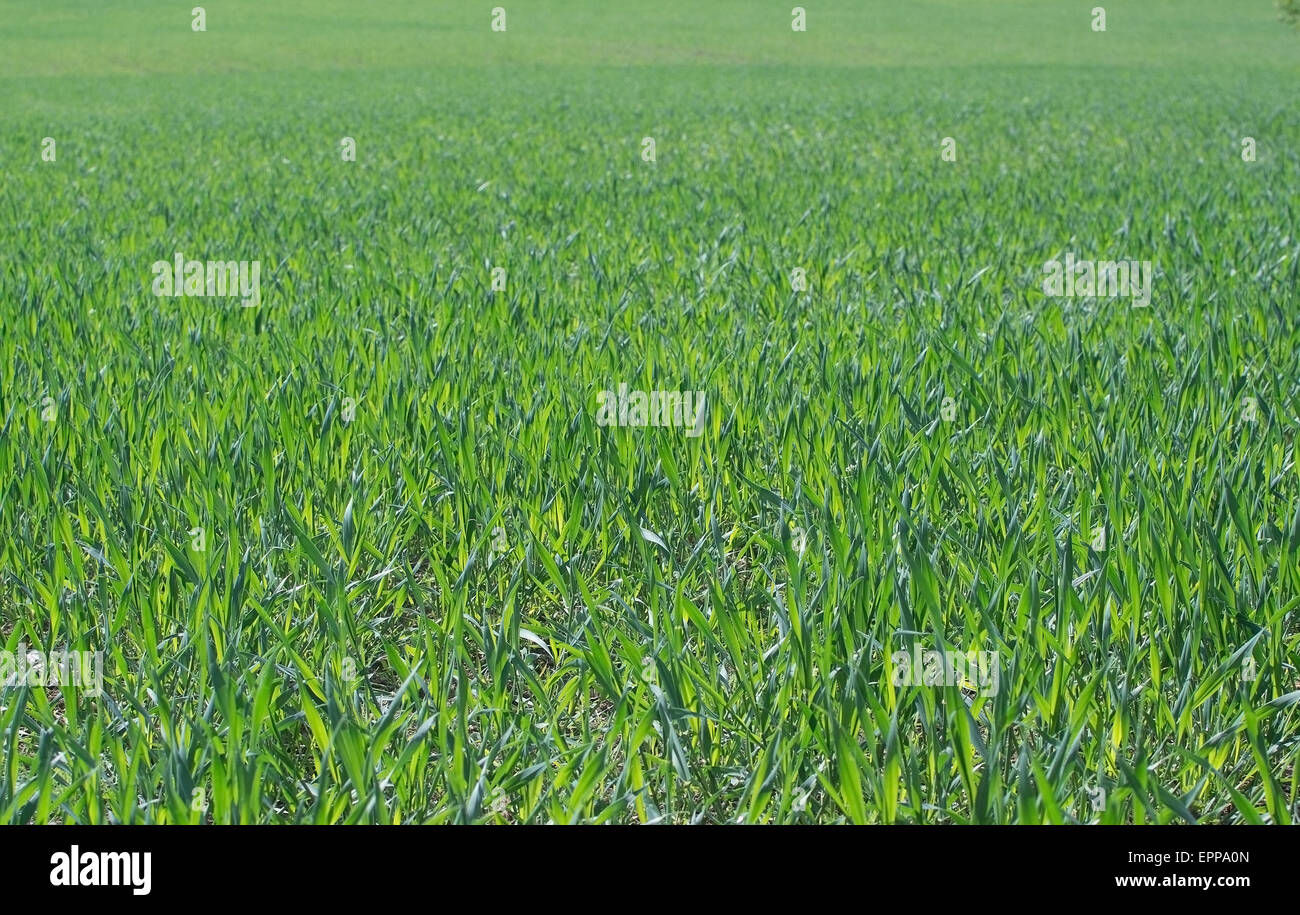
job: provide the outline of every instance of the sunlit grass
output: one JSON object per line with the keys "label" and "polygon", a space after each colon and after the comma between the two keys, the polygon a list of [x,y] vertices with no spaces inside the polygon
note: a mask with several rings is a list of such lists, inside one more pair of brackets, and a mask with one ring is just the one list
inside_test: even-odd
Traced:
{"label": "sunlit grass", "polygon": [[[0,693],[0,822],[1292,822],[1300,812],[1300,472],[1296,467],[1300,161],[1292,69],[1235,74],[1230,54],[1219,69],[866,69],[843,67],[538,67],[267,74],[84,85],[51,81],[52,102],[0,109],[0,642],[104,651],[105,695],[28,688]],[[1062,253],[1155,261],[1154,303],[1043,297],[1041,266]],[[261,259],[263,306],[151,295],[150,264],[179,252],[201,259]],[[616,386],[708,392],[705,431],[597,426],[595,394]],[[1001,678],[993,696],[891,682],[889,654],[913,646],[998,652]],[[358,162],[341,161],[340,137],[357,138]],[[58,139],[57,163],[39,161],[45,135]],[[1244,136],[1258,140],[1258,161],[1241,161]],[[656,138],[657,163],[640,158],[644,136]],[[939,158],[946,136],[957,140],[957,162]]]}

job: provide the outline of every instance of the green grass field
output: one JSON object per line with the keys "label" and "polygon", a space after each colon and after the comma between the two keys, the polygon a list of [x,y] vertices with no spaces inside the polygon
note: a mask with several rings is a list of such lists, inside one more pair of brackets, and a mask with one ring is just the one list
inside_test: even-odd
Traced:
{"label": "green grass field", "polygon": [[[1290,823],[1300,818],[1300,234],[1300,34],[1280,22],[1270,0],[925,0],[808,0],[806,33],[793,32],[789,3],[598,0],[346,3],[336,0],[208,3],[205,32],[191,31],[191,3],[10,0],[0,34],[0,649],[102,651],[103,690],[19,683],[0,691],[0,823],[370,823],[419,822]],[[1044,264],[1065,257],[1153,262],[1152,300],[1044,294]],[[259,260],[262,299],[154,296],[153,263]],[[598,394],[619,388],[704,393],[699,429],[600,425]],[[996,679],[899,683],[893,655],[934,649],[991,654]]]}

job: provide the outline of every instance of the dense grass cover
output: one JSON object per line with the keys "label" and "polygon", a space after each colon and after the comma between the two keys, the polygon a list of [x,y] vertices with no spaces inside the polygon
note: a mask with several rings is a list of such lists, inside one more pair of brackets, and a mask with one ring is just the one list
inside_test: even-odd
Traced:
{"label": "dense grass cover", "polygon": [[[22,685],[0,692],[0,822],[421,822],[1288,823],[1300,816],[1300,470],[1298,39],[1268,1],[1107,2],[1107,32],[1092,31],[1091,3],[813,1],[801,34],[783,3],[507,1],[508,30],[491,31],[491,4],[210,3],[206,32],[192,32],[188,4],[10,2],[0,53],[0,648],[103,651],[103,692]],[[261,306],[218,297],[155,297],[152,263],[193,259],[261,261]],[[1043,265],[1066,256],[1154,264],[1149,308],[1116,296],[1045,296]],[[704,393],[701,427],[601,425],[597,395],[619,389]],[[892,654],[930,649],[996,654],[996,685],[896,683]]]}

